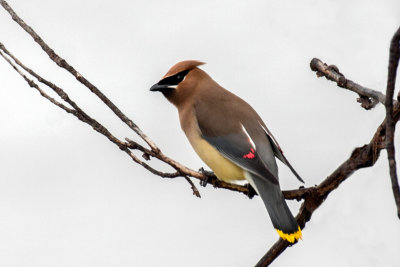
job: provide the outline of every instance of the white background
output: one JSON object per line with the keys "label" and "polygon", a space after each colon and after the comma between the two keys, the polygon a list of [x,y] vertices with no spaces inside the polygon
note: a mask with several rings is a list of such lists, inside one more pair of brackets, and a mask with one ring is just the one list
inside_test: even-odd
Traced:
{"label": "white background", "polygon": [[[150,86],[159,80],[174,63],[186,59],[195,59],[207,62],[202,68],[223,86],[245,99],[256,109],[279,141],[289,159],[309,186],[319,183],[347,158],[353,149],[368,142],[384,117],[384,108],[380,105],[370,112],[360,108],[355,95],[322,78],[318,79],[309,67],[310,60],[316,56],[329,64],[336,64],[348,78],[373,89],[384,90],[386,85],[388,50],[390,39],[400,23],[400,1],[385,1],[171,1],[19,0],[8,2],[56,51],[98,87],[154,140],[167,155],[194,169],[205,166],[193,151],[180,129],[176,109],[159,94],[149,92]],[[194,198],[187,182],[180,178],[171,180],[154,176],[132,161],[113,144],[73,117],[49,103],[23,81],[4,60],[0,62],[0,266],[253,266],[278,238],[260,198],[250,200],[240,194],[210,187],[201,188],[202,199]],[[303,241],[286,251],[274,262],[274,266],[398,266],[400,222],[396,215],[385,152],[374,167],[358,171],[340,186],[314,214],[303,233]],[[58,68],[4,10],[0,9],[0,41],[26,64],[67,90],[71,97],[118,136],[136,138],[134,134],[85,88],[77,83],[71,75]],[[288,169],[280,164],[280,178],[283,189],[294,189],[300,185]],[[293,213],[297,213],[299,202],[289,201]],[[397,134],[397,151],[400,151],[400,141]]]}

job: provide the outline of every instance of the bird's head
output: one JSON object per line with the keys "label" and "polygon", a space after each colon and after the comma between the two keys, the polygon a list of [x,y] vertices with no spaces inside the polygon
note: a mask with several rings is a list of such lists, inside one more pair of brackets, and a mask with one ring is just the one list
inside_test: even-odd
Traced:
{"label": "bird's head", "polygon": [[150,91],[159,91],[171,102],[176,105],[177,105],[187,97],[193,92],[201,78],[203,71],[197,68],[199,66],[205,64],[205,63],[199,61],[191,60],[186,60],[178,63],[171,67],[161,80],[150,88]]}

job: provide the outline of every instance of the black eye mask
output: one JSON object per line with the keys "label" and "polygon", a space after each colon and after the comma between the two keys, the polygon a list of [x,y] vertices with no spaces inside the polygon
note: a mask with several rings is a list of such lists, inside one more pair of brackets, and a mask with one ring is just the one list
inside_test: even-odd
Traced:
{"label": "black eye mask", "polygon": [[172,85],[177,85],[181,82],[182,82],[186,75],[188,74],[189,70],[185,70],[185,71],[180,72],[172,76],[167,77],[163,79],[158,82],[158,85],[169,85],[174,86]]}

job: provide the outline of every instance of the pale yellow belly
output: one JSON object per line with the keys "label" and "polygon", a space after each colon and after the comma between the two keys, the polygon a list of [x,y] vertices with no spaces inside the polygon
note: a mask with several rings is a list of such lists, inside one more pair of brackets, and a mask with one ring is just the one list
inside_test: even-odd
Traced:
{"label": "pale yellow belly", "polygon": [[196,118],[193,113],[193,107],[189,105],[186,109],[184,108],[179,110],[180,120],[182,128],[192,146],[201,159],[208,165],[219,179],[228,182],[240,180],[245,180],[245,177],[243,169],[239,167],[229,160],[223,156],[212,146],[205,140],[201,136],[201,135]]}
{"label": "pale yellow belly", "polygon": [[192,136],[189,140],[193,147],[196,152],[200,157],[213,171],[217,177],[221,180],[228,182],[238,180],[244,180],[245,178],[244,174],[243,169],[239,167],[224,157],[213,147],[206,141],[198,136],[198,138]]}

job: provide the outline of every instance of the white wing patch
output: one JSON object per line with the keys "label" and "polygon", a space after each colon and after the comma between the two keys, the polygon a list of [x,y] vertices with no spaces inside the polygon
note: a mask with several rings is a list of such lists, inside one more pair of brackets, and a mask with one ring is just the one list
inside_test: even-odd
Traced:
{"label": "white wing patch", "polygon": [[242,129],[244,133],[245,133],[248,138],[249,143],[250,143],[253,148],[256,149],[256,146],[254,142],[248,133],[242,123],[241,125]]}

